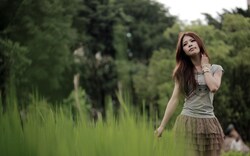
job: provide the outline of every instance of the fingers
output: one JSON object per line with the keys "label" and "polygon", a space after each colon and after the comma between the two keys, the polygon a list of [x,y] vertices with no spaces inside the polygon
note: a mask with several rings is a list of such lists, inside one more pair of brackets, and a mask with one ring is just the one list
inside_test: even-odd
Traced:
{"label": "fingers", "polygon": [[204,58],[208,58],[209,57],[205,54],[202,54],[203,59]]}
{"label": "fingers", "polygon": [[162,136],[162,133],[161,133],[156,136],[159,138]]}
{"label": "fingers", "polygon": [[162,133],[157,130],[155,130],[154,133],[157,137],[161,137],[162,135]]}
{"label": "fingers", "polygon": [[201,64],[208,64],[209,62],[209,60],[207,56],[208,55],[202,54],[201,60]]}

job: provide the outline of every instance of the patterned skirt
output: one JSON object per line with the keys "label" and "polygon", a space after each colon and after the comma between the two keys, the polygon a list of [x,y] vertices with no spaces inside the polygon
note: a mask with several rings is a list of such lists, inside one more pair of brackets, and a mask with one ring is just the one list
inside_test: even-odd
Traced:
{"label": "patterned skirt", "polygon": [[224,139],[224,134],[220,124],[216,117],[212,118],[197,118],[184,115],[179,115],[176,120],[176,122],[174,128],[175,138],[177,145],[184,145],[185,149],[192,152],[192,155],[205,156],[219,156],[220,154]]}

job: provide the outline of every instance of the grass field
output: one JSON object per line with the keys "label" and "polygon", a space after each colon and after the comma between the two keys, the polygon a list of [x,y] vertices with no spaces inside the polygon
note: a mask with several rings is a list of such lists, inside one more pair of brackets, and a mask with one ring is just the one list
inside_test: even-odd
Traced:
{"label": "grass field", "polygon": [[[184,151],[180,148],[174,148],[174,139],[171,131],[166,131],[163,136],[159,139],[154,136],[154,130],[152,122],[148,120],[145,116],[134,113],[129,109],[124,101],[120,99],[122,106],[119,119],[116,118],[109,112],[105,121],[99,120],[96,122],[89,120],[85,114],[75,122],[72,118],[71,109],[66,107],[62,108],[52,109],[46,101],[36,98],[34,98],[26,112],[22,122],[17,107],[17,100],[13,99],[9,100],[7,113],[0,113],[0,155],[3,156],[167,156],[174,156],[185,155]],[[226,156],[241,155],[238,153],[227,153]]]}

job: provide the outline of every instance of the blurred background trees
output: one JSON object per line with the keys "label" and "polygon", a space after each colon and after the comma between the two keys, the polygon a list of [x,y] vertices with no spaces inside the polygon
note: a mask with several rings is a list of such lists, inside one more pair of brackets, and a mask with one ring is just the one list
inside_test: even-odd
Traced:
{"label": "blurred background trees", "polygon": [[[250,117],[249,113],[250,93],[250,83],[249,79],[250,73],[250,52],[250,29],[249,8],[245,10],[237,8],[232,12],[225,10],[220,19],[214,19],[210,14],[204,14],[208,24],[202,24],[198,21],[188,25],[183,24],[178,18],[170,14],[163,5],[151,0],[44,0],[37,1],[31,0],[1,0],[0,5],[0,68],[1,78],[0,85],[2,103],[5,107],[5,99],[11,84],[15,86],[17,95],[20,102],[20,109],[24,109],[30,99],[30,94],[37,92],[43,97],[54,104],[67,105],[71,102],[65,102],[74,91],[73,78],[76,73],[80,74],[79,86],[84,97],[87,109],[92,115],[101,114],[104,118],[107,107],[106,103],[110,96],[115,109],[120,108],[117,99],[117,91],[121,90],[128,95],[136,108],[142,109],[146,108],[149,117],[157,123],[157,118],[162,117],[168,100],[171,96],[173,87],[172,72],[175,65],[175,49],[179,31],[195,31],[203,38],[213,63],[222,65],[225,71],[221,88],[216,95],[214,105],[216,114],[224,128],[232,121],[241,131],[244,139],[250,139],[249,126]],[[83,51],[78,63],[74,54],[79,48]],[[178,113],[178,110],[170,122],[173,123],[175,117]],[[178,107],[179,112],[182,107],[182,100]]]}

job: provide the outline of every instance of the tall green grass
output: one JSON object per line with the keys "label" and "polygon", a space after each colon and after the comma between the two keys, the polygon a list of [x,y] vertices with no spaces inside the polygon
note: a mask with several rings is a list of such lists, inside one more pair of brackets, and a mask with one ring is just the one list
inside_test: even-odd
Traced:
{"label": "tall green grass", "polygon": [[173,140],[171,132],[165,132],[162,138],[159,139],[155,137],[152,122],[144,116],[130,109],[123,98],[118,94],[122,109],[121,108],[120,115],[117,119],[115,118],[110,110],[107,114],[107,118],[105,121],[99,120],[96,122],[91,121],[86,116],[76,121],[73,120],[69,110],[62,108],[51,108],[48,103],[44,100],[34,97],[30,104],[30,106],[25,114],[22,123],[20,119],[20,113],[17,108],[17,100],[13,99],[8,101],[8,111],[0,114],[0,155],[5,156],[87,156],[152,156],[175,155],[173,149]]}
{"label": "tall green grass", "polygon": [[[107,114],[107,118],[105,121],[101,120],[94,122],[85,117],[80,118],[76,121],[73,120],[69,110],[71,108],[51,108],[45,100],[34,97],[21,123],[20,117],[20,113],[17,108],[17,101],[14,97],[8,100],[8,110],[4,113],[0,113],[0,155],[3,156],[167,156],[174,156],[185,155],[184,150],[175,147],[173,135],[171,131],[165,131],[163,137],[158,139],[154,134],[154,130],[152,122],[144,116],[132,110],[119,93],[118,96],[121,106],[120,116],[115,118],[110,108]],[[110,101],[109,106],[113,105]]]}

